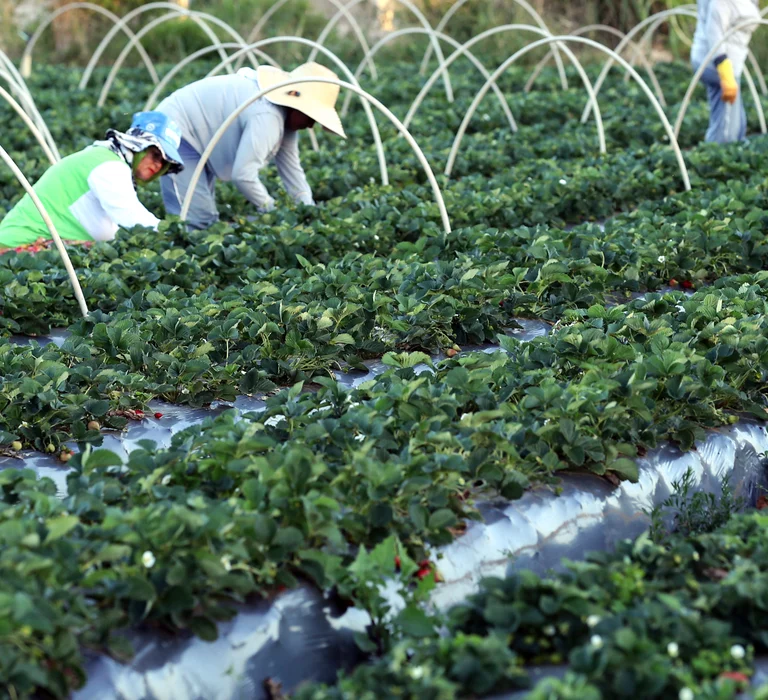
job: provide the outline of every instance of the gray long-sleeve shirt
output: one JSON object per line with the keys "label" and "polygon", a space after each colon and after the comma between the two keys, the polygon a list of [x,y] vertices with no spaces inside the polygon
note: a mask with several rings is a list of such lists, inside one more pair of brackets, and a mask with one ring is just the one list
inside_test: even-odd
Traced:
{"label": "gray long-sleeve shirt", "polygon": [[[298,144],[298,132],[285,129],[286,109],[261,98],[245,109],[227,130],[212,152],[208,165],[216,176],[223,181],[232,181],[246,198],[261,210],[271,210],[275,202],[259,178],[259,171],[273,158],[286,190],[293,199],[310,205],[314,204],[311,190],[300,162]],[[199,153],[203,152],[220,126],[236,109],[260,90],[253,69],[242,69],[238,74],[205,78],[181,88],[162,101],[156,108],[173,119],[180,125],[184,139]]]}

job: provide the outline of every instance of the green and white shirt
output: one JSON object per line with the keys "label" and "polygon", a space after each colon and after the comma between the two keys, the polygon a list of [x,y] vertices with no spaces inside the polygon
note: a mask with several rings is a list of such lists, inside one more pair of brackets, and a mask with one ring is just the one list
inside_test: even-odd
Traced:
{"label": "green and white shirt", "polygon": [[[131,168],[122,157],[109,148],[101,145],[93,145],[65,158],[48,169],[33,187],[63,240],[77,241],[100,241],[113,239],[119,227],[128,229],[138,225],[156,229],[160,221],[140,203],[135,190]],[[50,233],[29,195],[25,195],[0,223],[0,248],[10,248],[30,244],[41,238],[51,239]]]}

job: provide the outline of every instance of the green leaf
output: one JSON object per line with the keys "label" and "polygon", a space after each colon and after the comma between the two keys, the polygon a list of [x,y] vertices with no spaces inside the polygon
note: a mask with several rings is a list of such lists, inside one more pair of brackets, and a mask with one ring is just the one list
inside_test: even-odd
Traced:
{"label": "green leaf", "polygon": [[639,475],[638,467],[635,461],[628,458],[621,458],[611,462],[607,465],[607,469],[616,473],[620,476],[634,483],[638,481]]}
{"label": "green leaf", "polygon": [[46,525],[48,532],[46,538],[46,542],[56,540],[66,535],[75,527],[80,523],[78,516],[69,515],[51,519],[46,521]]}
{"label": "green leaf", "polygon": [[441,509],[433,512],[429,519],[429,530],[439,530],[455,526],[458,521],[456,515],[449,509]]}
{"label": "green leaf", "polygon": [[405,635],[417,638],[425,638],[435,635],[435,623],[423,610],[411,605],[401,611],[396,618],[396,623]]}
{"label": "green leaf", "polygon": [[205,641],[212,642],[218,638],[218,630],[216,624],[209,618],[201,616],[190,618],[188,625],[189,629],[199,637]]}

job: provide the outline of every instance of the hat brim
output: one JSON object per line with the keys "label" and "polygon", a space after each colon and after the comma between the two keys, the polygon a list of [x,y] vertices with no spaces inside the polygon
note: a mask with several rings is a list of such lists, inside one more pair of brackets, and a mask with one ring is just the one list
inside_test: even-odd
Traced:
{"label": "hat brim", "polygon": [[[299,96],[289,95],[287,91],[274,91],[265,95],[266,99],[273,104],[294,109],[304,114],[328,130],[342,138],[346,138],[341,121],[335,109],[318,103],[306,97],[302,97],[301,83],[297,83],[289,89],[292,91],[299,92]],[[256,70],[259,87],[264,90],[289,80],[293,77],[290,73],[270,66],[259,66]]]}

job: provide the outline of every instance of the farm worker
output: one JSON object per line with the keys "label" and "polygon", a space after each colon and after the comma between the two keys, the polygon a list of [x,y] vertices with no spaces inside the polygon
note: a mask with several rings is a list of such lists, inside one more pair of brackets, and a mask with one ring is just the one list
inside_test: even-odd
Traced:
{"label": "farm worker", "polygon": [[[160,221],[141,204],[134,185],[152,182],[167,172],[179,172],[184,166],[179,154],[180,134],[179,126],[161,112],[153,111],[136,113],[129,129],[125,134],[110,128],[104,141],[98,141],[81,151],[66,157],[48,169],[33,187],[62,239],[83,242],[113,240],[119,227],[130,228],[138,225],[156,229]],[[24,246],[51,239],[50,232],[29,195],[25,195],[0,222],[0,249]]]}
{"label": "farm worker", "polygon": [[746,135],[746,115],[739,85],[741,76],[748,53],[748,47],[752,33],[757,28],[757,24],[740,29],[728,38],[724,43],[720,43],[728,31],[748,20],[761,20],[757,0],[697,0],[697,23],[691,53],[691,60],[694,70],[698,70],[707,55],[715,46],[719,45],[713,61],[704,70],[701,79],[706,88],[710,107],[710,120],[705,140],[709,142],[726,143],[742,140]]}
{"label": "farm worker", "polygon": [[[335,107],[339,85],[319,83],[299,83],[271,92],[248,106],[228,128],[213,149],[195,188],[187,218],[190,228],[206,228],[220,219],[215,200],[215,180],[232,181],[247,200],[261,211],[271,211],[276,203],[259,178],[260,170],[273,159],[285,188],[294,200],[309,205],[314,205],[312,192],[299,159],[298,131],[314,127],[315,121],[326,129],[344,138],[345,134]],[[167,213],[178,215],[201,156],[219,128],[236,109],[260,91],[290,79],[310,77],[337,78],[331,70],[311,61],[288,73],[270,66],[240,69],[235,75],[204,78],[179,89],[160,103],[157,108],[177,121],[182,129],[181,154],[187,167],[183,173],[167,175],[161,179],[163,199]]]}

